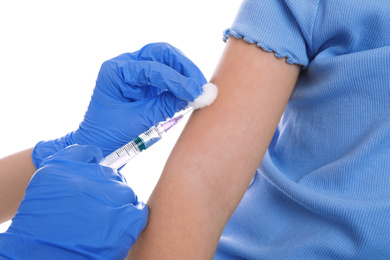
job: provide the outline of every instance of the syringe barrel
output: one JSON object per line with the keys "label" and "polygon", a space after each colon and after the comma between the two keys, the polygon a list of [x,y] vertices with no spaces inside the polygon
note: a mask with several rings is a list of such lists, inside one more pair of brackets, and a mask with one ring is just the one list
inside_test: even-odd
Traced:
{"label": "syringe barrel", "polygon": [[99,163],[100,165],[108,167],[115,169],[119,168],[125,164],[131,159],[141,152],[138,148],[136,143],[135,143],[133,139],[132,141],[123,146],[107,156],[101,161]]}
{"label": "syringe barrel", "polygon": [[125,164],[139,153],[148,148],[162,138],[161,135],[163,132],[154,126],[149,129],[134,139],[130,142],[118,149],[103,159],[99,164],[105,166],[115,169],[119,168]]}
{"label": "syringe barrel", "polygon": [[[156,127],[152,126],[154,127],[152,127],[140,135],[135,139],[134,140],[138,139],[142,139],[141,140],[140,144],[143,143],[145,147],[145,149],[148,148],[158,141],[161,140],[163,132]],[[142,152],[143,148],[142,150],[140,149]],[[142,147],[138,147],[140,148]]]}

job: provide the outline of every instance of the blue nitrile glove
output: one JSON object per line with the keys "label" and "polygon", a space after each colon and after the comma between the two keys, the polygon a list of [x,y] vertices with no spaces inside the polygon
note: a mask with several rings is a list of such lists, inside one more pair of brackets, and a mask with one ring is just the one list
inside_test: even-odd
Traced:
{"label": "blue nitrile glove", "polygon": [[125,182],[123,177],[117,171],[94,163],[102,157],[100,149],[93,146],[86,146],[72,145],[45,159],[29,183],[25,195],[7,232],[0,234],[0,258],[15,259],[124,259],[140,233],[146,225],[148,216],[148,209],[146,205],[139,201],[133,191]]}
{"label": "blue nitrile glove", "polygon": [[206,83],[206,79],[198,68],[176,48],[165,43],[148,44],[140,50],[133,53],[126,53],[107,61],[102,64],[91,100],[83,121],[77,130],[59,139],[38,143],[35,148],[32,157],[34,163],[37,168],[44,158],[72,144],[94,145],[102,149],[104,156],[108,155],[157,123],[165,120],[184,108],[188,105],[188,101],[192,101],[202,93],[202,86]]}

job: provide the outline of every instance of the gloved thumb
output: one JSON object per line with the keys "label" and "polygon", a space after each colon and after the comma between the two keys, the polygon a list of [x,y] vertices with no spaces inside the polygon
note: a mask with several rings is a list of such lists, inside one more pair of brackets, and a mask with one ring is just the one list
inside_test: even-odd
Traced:
{"label": "gloved thumb", "polygon": [[171,118],[178,112],[190,106],[196,109],[202,108],[208,106],[213,103],[216,98],[218,94],[218,90],[216,86],[212,83],[208,83],[202,86],[203,93],[197,97],[194,101],[189,102],[177,97],[175,94],[169,91],[166,91],[157,96],[143,101],[139,101],[139,105],[145,110],[145,114],[148,114],[149,116],[150,123],[153,124],[167,120],[167,118]]}
{"label": "gloved thumb", "polygon": [[169,118],[172,118],[175,114],[175,113],[180,111],[184,109],[188,106],[188,102],[175,96],[171,91],[165,91],[159,95],[154,97],[137,102],[137,106],[142,109],[141,114],[146,115],[148,120],[149,120],[148,124],[151,126],[157,123],[165,121]]}
{"label": "gloved thumb", "polygon": [[86,163],[95,163],[99,161],[103,156],[102,152],[98,147],[90,145],[71,145],[62,150],[61,150],[53,155],[46,158],[42,163],[40,167],[49,164],[55,160],[59,159],[65,161],[85,162]]}

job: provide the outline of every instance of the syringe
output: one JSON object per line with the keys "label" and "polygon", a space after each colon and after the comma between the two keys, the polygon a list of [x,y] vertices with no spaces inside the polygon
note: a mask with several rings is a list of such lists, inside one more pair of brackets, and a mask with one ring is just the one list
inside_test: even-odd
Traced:
{"label": "syringe", "polygon": [[146,131],[138,136],[128,143],[104,158],[99,164],[105,166],[115,169],[119,168],[125,164],[139,153],[148,148],[154,144],[158,141],[162,139],[162,135],[175,125],[182,119],[184,115],[191,111],[192,109],[183,114],[173,118],[166,122],[161,124],[156,127],[154,126],[150,128]]}

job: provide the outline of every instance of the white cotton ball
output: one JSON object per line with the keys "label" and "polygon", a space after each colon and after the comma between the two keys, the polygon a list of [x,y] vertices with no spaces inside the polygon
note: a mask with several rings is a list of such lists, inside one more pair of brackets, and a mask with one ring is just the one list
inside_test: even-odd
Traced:
{"label": "white cotton ball", "polygon": [[193,101],[189,102],[188,106],[193,108],[196,109],[202,108],[208,106],[212,104],[216,98],[218,93],[218,89],[217,86],[211,83],[206,83],[208,84],[203,85],[202,90],[203,88],[203,93],[199,96]]}

